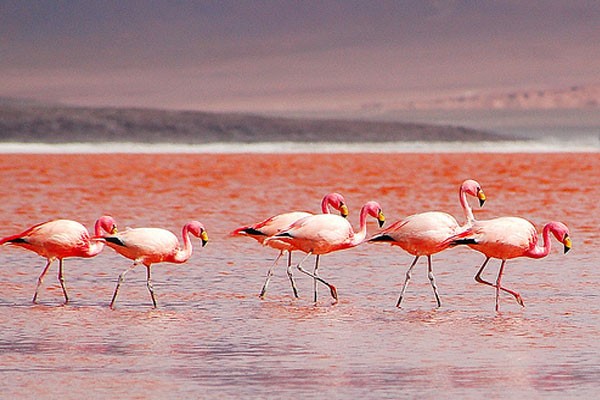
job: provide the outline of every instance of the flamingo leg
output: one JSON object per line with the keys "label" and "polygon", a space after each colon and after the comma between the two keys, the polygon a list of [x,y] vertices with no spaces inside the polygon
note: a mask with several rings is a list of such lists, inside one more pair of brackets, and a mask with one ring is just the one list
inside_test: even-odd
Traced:
{"label": "flamingo leg", "polygon": [[497,313],[499,310],[499,297],[501,285],[501,279],[503,272],[506,260],[502,260],[501,264],[496,281],[496,285],[495,286],[496,290],[495,299],[495,309]]}
{"label": "flamingo leg", "polygon": [[259,295],[259,298],[264,299],[270,280],[274,273],[274,267],[275,269],[277,263],[282,256],[284,251],[280,251],[269,270],[268,270],[265,282],[263,286]]}
{"label": "flamingo leg", "polygon": [[151,279],[151,266],[147,264],[147,287],[150,293],[154,308],[157,308],[157,304],[155,296],[154,290]]}
{"label": "flamingo leg", "polygon": [[[317,281],[318,280],[314,279],[314,302],[316,303],[318,299],[318,288]],[[318,271],[320,255],[316,255],[315,265],[314,270],[314,275],[316,276],[320,276],[318,275]]]}
{"label": "flamingo leg", "polygon": [[53,259],[49,258],[42,272],[38,278],[38,280],[34,294],[32,302],[37,303],[38,292],[40,287],[42,284],[45,276],[50,266],[53,261]]}
{"label": "flamingo leg", "polygon": [[67,304],[69,300],[67,292],[65,280],[63,272],[63,259],[59,259],[58,279],[61,285],[61,286],[65,300],[65,304]]}
{"label": "flamingo leg", "polygon": [[437,307],[441,307],[441,303],[439,295],[437,286],[435,280],[435,278],[433,274],[432,265],[431,255],[427,255],[428,261],[428,277],[432,286],[437,303]]}
{"label": "flamingo leg", "polygon": [[137,262],[134,262],[130,267],[119,275],[118,281],[109,307],[114,309],[114,304],[117,298],[118,293],[120,286],[124,281],[125,280],[125,276],[128,272],[132,270],[137,266]]}
{"label": "flamingo leg", "polygon": [[327,282],[318,276],[317,276],[310,272],[304,269],[301,264],[313,253],[309,252],[301,261],[297,266],[297,269],[303,273],[307,275],[329,287],[331,294],[335,301],[334,303],[335,305],[338,301],[337,289],[332,285]]}
{"label": "flamingo leg", "polygon": [[288,258],[287,273],[293,290],[294,296],[295,298],[299,298],[297,288],[293,277],[292,270],[292,252],[288,250]]}
{"label": "flamingo leg", "polygon": [[[485,284],[492,287],[496,288],[497,285],[487,281],[483,280],[481,277],[483,270],[487,264],[490,259],[488,256],[475,276],[475,280],[479,283]],[[498,289],[506,292],[514,296],[518,304],[524,307],[524,303],[522,298],[519,293],[509,289],[500,286]],[[502,270],[505,260],[502,263],[501,268]]]}
{"label": "flamingo leg", "polygon": [[419,256],[416,256],[406,273],[406,277],[398,300],[396,306],[397,307],[399,308],[409,282],[411,278],[411,273],[419,258]]}

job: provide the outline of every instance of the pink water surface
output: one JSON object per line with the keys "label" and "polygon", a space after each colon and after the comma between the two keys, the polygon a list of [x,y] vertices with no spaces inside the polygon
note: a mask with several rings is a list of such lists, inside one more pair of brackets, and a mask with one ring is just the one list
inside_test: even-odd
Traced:
{"label": "pink water surface", "polygon": [[[221,155],[0,155],[2,206],[0,213],[0,236],[10,235],[38,222],[59,217],[75,219],[91,228],[96,217],[110,213],[121,227],[160,226],[178,234],[186,221],[197,218],[207,226],[211,242],[203,249],[198,244],[188,264],[154,266],[153,277],[159,308],[152,310],[143,268],[132,272],[122,287],[116,310],[107,308],[118,276],[130,263],[108,249],[92,260],[70,259],[65,262],[65,274],[72,301],[64,307],[55,269],[48,274],[37,306],[30,303],[44,260],[31,252],[11,247],[0,248],[0,398],[435,398],[592,398],[600,389],[600,298],[599,293],[600,155],[592,154],[367,154]],[[484,256],[462,247],[434,255],[434,269],[443,305],[437,310],[423,261],[416,267],[401,310],[394,307],[411,257],[396,247],[369,245],[322,257],[320,275],[337,286],[341,302],[333,307],[325,289],[317,306],[312,303],[312,280],[296,272],[301,299],[294,301],[284,268],[277,269],[265,300],[257,298],[267,270],[277,253],[249,239],[227,237],[232,229],[290,209],[318,211],[322,195],[335,190],[345,195],[355,227],[360,206],[371,198],[381,203],[389,223],[409,214],[433,209],[444,210],[462,218],[457,198],[459,184],[468,177],[480,181],[489,199],[475,214],[479,220],[502,215],[521,215],[540,225],[550,220],[561,220],[571,228],[574,249],[564,256],[557,242],[549,257],[539,260],[522,259],[509,261],[502,284],[520,292],[527,307],[522,309],[510,296],[501,296],[501,313],[494,313],[494,290],[472,280]],[[491,263],[486,277],[493,281],[499,262]],[[376,232],[376,221],[370,221],[369,232]]]}

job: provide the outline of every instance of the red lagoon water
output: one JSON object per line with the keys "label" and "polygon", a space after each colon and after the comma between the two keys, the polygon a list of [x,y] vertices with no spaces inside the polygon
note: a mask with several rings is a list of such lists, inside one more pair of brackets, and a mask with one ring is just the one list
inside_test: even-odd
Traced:
{"label": "red lagoon water", "polygon": [[[54,268],[40,291],[40,305],[30,303],[44,260],[31,252],[9,247],[0,248],[0,393],[2,398],[360,398],[404,397],[439,398],[523,397],[528,398],[593,397],[600,388],[600,317],[598,251],[600,216],[600,156],[596,154],[475,154],[103,155],[0,155],[2,198],[0,237],[11,234],[38,222],[59,217],[75,219],[91,228],[98,215],[111,214],[124,227],[161,226],[179,234],[182,225],[193,218],[204,222],[211,238],[206,248],[198,248],[186,265],[155,265],[153,279],[159,307],[152,310],[143,267],[132,272],[123,286],[115,311],[107,308],[119,273],[130,263],[108,249],[92,260],[68,259],[65,271],[72,302],[64,307]],[[416,267],[401,310],[394,307],[411,257],[396,247],[369,245],[322,257],[320,275],[338,287],[341,302],[333,307],[325,289],[317,306],[312,303],[312,280],[296,272],[301,299],[293,300],[284,267],[277,269],[265,301],[258,298],[265,274],[276,253],[247,238],[228,238],[232,229],[290,209],[318,211],[322,195],[335,190],[344,194],[355,226],[360,205],[372,199],[381,203],[389,223],[409,214],[438,208],[461,217],[457,198],[458,186],[466,178],[478,179],[489,198],[483,209],[476,210],[476,219],[512,214],[527,217],[539,226],[550,220],[561,220],[570,226],[574,248],[564,256],[557,243],[549,256],[542,260],[520,259],[508,262],[503,284],[522,293],[527,308],[521,308],[508,296],[501,297],[501,313],[494,313],[494,290],[472,280],[484,256],[462,247],[434,255],[434,268],[443,306],[437,310],[422,260]],[[493,281],[499,262],[491,263],[486,277]],[[377,230],[374,220],[368,224],[371,234]]]}

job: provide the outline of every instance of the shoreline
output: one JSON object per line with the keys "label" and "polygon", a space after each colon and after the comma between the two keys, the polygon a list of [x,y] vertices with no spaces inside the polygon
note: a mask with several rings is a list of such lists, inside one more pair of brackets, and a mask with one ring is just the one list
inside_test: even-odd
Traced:
{"label": "shoreline", "polygon": [[188,144],[151,143],[117,142],[91,143],[64,143],[58,144],[10,142],[0,143],[0,154],[101,154],[105,153],[128,154],[231,154],[242,153],[265,154],[284,154],[321,153],[325,154],[348,153],[572,153],[594,153],[600,151],[600,143],[586,140],[569,143],[562,140],[547,140],[543,141],[517,140],[518,141],[449,142],[425,141],[415,142],[376,142],[354,143],[321,142],[317,143],[281,142]]}

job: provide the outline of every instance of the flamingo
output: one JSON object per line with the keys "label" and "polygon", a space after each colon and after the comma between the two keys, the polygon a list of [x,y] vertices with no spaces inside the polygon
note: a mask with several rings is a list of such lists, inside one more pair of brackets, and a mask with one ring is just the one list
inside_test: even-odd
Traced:
{"label": "flamingo", "polygon": [[[332,296],[337,304],[337,291],[335,287],[319,277],[318,272],[319,259],[321,255],[358,246],[364,241],[367,233],[366,221],[368,215],[377,219],[381,228],[385,220],[381,207],[376,201],[369,201],[360,209],[360,230],[355,233],[348,220],[340,216],[329,214],[323,214],[307,216],[293,223],[290,227],[271,237],[266,239],[266,244],[276,240],[284,242],[290,245],[292,249],[303,251],[306,255],[296,267],[303,273],[329,287]],[[314,274],[302,268],[302,263],[312,254],[316,255]],[[317,303],[317,291],[315,285],[314,300]]]}
{"label": "flamingo", "polygon": [[[270,280],[274,273],[274,269],[284,252],[288,251],[288,259],[287,272],[293,291],[295,299],[299,297],[292,273],[292,248],[288,243],[278,240],[274,240],[264,243],[267,238],[290,226],[293,222],[313,214],[306,212],[296,211],[273,216],[261,222],[252,225],[240,227],[232,232],[230,236],[247,236],[256,240],[261,243],[280,251],[267,273],[266,279],[259,295],[260,299],[264,299]],[[321,202],[321,209],[323,214],[330,214],[330,207],[339,211],[342,217],[346,218],[348,214],[348,210],[344,198],[341,194],[333,192],[324,196]]]}
{"label": "flamingo", "polygon": [[[571,240],[567,226],[561,222],[553,221],[544,225],[542,233],[543,243],[540,247],[538,240],[538,233],[534,225],[526,219],[518,217],[502,217],[484,221],[477,221],[470,229],[447,240],[450,245],[466,244],[473,249],[483,253],[486,257],[475,277],[476,281],[496,288],[495,311],[499,311],[499,297],[500,289],[514,296],[518,304],[524,307],[524,303],[520,294],[512,290],[501,286],[501,280],[506,261],[517,257],[542,258],[547,256],[551,249],[551,243],[550,234],[553,234],[556,239],[563,244],[565,255],[571,248]],[[491,258],[496,258],[502,260],[495,284],[481,279],[481,274]]]}
{"label": "flamingo", "polygon": [[118,281],[109,308],[114,308],[120,286],[124,282],[126,274],[140,264],[146,265],[147,271],[147,287],[150,293],[154,308],[156,308],[157,304],[151,280],[151,264],[166,262],[179,264],[184,263],[191,257],[193,250],[189,233],[201,239],[203,247],[208,242],[208,235],[203,225],[197,221],[191,221],[184,225],[182,230],[183,248],[177,238],[172,232],[159,228],[139,228],[129,229],[115,235],[103,237],[107,245],[123,256],[134,261],[131,266],[119,275]]}
{"label": "flamingo", "polygon": [[[0,245],[4,244],[16,246],[30,250],[47,259],[47,262],[38,279],[32,302],[37,304],[38,293],[45,276],[54,260],[59,259],[58,277],[63,293],[66,305],[69,300],[63,273],[63,259],[71,257],[91,258],[99,254],[104,249],[104,242],[91,238],[87,229],[79,222],[66,219],[57,219],[35,225],[20,233],[0,239]],[[102,216],[95,223],[95,237],[99,237],[105,233],[113,234],[117,232],[117,227],[113,218],[109,216]]]}
{"label": "flamingo", "polygon": [[461,227],[454,217],[444,212],[432,211],[411,215],[402,220],[396,222],[383,231],[373,236],[368,242],[388,242],[392,245],[398,246],[415,257],[412,263],[407,270],[405,280],[396,307],[400,307],[402,300],[411,277],[412,270],[421,256],[426,256],[428,263],[428,278],[432,287],[438,307],[442,307],[432,268],[432,255],[442,251],[447,248],[450,244],[443,244],[446,239],[470,227],[475,221],[472,210],[467,201],[467,195],[479,198],[480,207],[484,204],[486,197],[479,183],[470,179],[462,183],[459,190],[459,197],[466,221]]}

